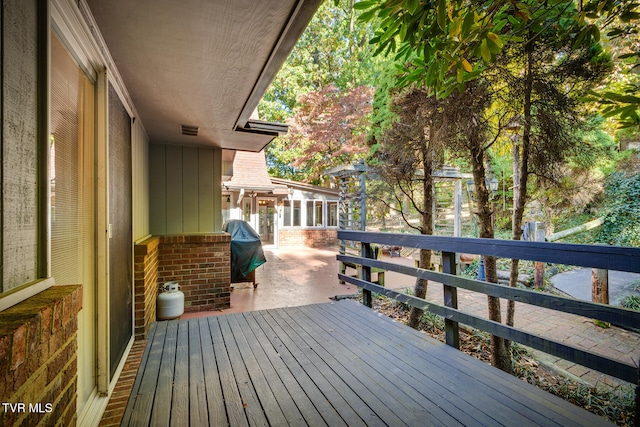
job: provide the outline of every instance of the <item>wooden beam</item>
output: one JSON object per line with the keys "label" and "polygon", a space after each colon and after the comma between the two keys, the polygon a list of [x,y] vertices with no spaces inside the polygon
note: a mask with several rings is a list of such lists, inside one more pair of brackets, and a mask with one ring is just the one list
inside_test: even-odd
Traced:
{"label": "wooden beam", "polygon": [[338,235],[339,239],[391,245],[397,245],[412,248],[419,248],[462,253],[480,254],[504,258],[536,261],[581,266],[640,273],[640,248],[540,242],[533,242],[479,238],[462,238],[409,234],[339,230]]}
{"label": "wooden beam", "polygon": [[604,222],[604,218],[598,218],[598,219],[591,221],[575,227],[558,232],[546,236],[546,241],[553,242],[570,236],[576,234],[601,226]]}
{"label": "wooden beam", "polygon": [[520,289],[432,271],[388,262],[342,255],[338,255],[336,259],[354,264],[368,265],[373,268],[378,268],[449,285],[496,297],[503,298],[564,312],[588,317],[611,323],[622,327],[635,328],[640,324],[640,312],[621,308],[542,293],[524,289]]}

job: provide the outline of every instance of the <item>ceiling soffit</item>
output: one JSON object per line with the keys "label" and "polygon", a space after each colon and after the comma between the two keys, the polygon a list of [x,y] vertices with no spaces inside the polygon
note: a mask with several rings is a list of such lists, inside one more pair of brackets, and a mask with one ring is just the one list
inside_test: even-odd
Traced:
{"label": "ceiling soffit", "polygon": [[[181,0],[86,0],[152,143],[215,146],[230,149],[259,151],[286,127],[252,126],[251,115],[277,72],[284,62],[319,5],[320,0]],[[182,135],[182,125],[197,128],[197,135]],[[246,132],[237,132],[238,127]]]}

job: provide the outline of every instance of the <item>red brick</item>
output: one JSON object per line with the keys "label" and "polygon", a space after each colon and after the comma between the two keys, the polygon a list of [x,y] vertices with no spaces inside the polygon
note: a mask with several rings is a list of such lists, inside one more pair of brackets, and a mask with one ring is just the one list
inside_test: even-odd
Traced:
{"label": "red brick", "polygon": [[26,323],[16,328],[13,334],[12,346],[11,351],[11,369],[13,370],[17,369],[20,365],[24,363],[26,358],[27,343],[27,339],[28,329]]}

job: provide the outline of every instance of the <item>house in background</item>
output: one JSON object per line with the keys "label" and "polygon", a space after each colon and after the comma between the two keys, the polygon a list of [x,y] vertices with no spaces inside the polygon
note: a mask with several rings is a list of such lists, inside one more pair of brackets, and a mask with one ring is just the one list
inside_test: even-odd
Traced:
{"label": "house in background", "polygon": [[0,269],[0,401],[26,406],[0,407],[0,425],[46,424],[93,426],[98,424],[134,339],[143,337],[154,319],[158,283],[178,279],[185,294],[186,311],[229,306],[229,236],[222,232],[223,164],[236,150],[260,152],[285,126],[255,120],[251,116],[268,86],[318,7],[320,0],[217,0],[6,0],[0,15],[2,46],[0,51],[2,143]]}
{"label": "house in background", "polygon": [[228,155],[228,161],[223,161],[222,210],[224,219],[241,219],[250,223],[260,236],[264,246],[279,247],[304,246],[317,247],[337,245],[339,190],[311,185],[289,180],[269,177],[264,151],[258,152],[237,152]]}

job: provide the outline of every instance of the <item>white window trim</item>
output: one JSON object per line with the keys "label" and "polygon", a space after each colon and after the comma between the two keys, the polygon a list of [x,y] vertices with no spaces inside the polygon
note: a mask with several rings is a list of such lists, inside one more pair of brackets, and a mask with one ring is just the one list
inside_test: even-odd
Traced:
{"label": "white window trim", "polygon": [[[329,204],[334,203],[336,204],[336,215],[338,214],[337,207],[339,200],[335,199],[310,198],[296,199],[290,197],[283,199],[282,212],[282,218],[279,225],[284,229],[313,229],[317,230],[324,229],[339,229],[339,219],[336,217],[337,224],[333,226],[329,224]],[[307,221],[309,213],[314,217],[313,223],[315,223],[315,207],[318,203],[322,204],[322,225],[307,225]],[[300,202],[301,218],[300,225],[291,225],[293,222],[293,202]],[[284,215],[285,203],[289,203],[289,207],[291,210],[289,225],[285,223]],[[314,202],[314,208],[309,211],[307,204],[309,202]]]}

